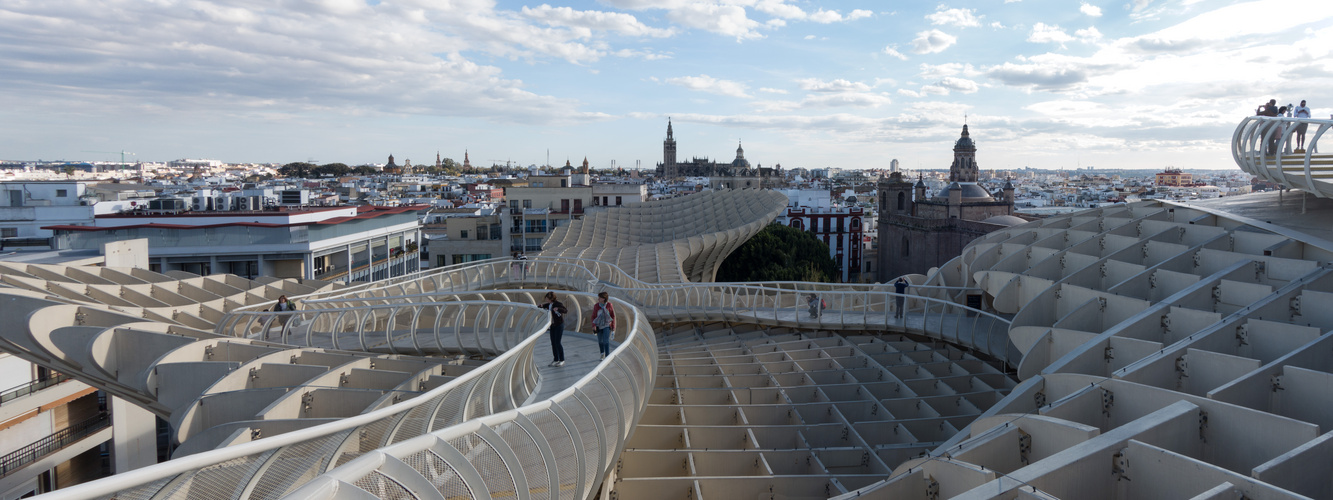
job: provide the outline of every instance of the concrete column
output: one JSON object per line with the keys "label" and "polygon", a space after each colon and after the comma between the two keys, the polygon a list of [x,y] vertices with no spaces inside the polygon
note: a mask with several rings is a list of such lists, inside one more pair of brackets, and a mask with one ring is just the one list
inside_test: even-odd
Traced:
{"label": "concrete column", "polygon": [[314,279],[314,268],[313,253],[306,253],[303,258],[304,264],[304,279]]}
{"label": "concrete column", "polygon": [[156,464],[157,460],[156,416],[150,412],[120,398],[108,395],[111,405],[112,431],[113,435],[112,439],[113,473],[117,474]]}
{"label": "concrete column", "polygon": [[257,255],[257,266],[258,276],[270,276],[273,274],[268,271],[265,261],[263,253]]}
{"label": "concrete column", "polygon": [[206,274],[219,274],[218,267],[218,261],[216,255],[209,255],[209,272]]}

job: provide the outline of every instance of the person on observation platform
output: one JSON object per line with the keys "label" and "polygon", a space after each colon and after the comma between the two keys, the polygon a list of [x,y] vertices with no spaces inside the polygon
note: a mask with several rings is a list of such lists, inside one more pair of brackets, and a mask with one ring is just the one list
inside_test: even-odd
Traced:
{"label": "person on observation platform", "polygon": [[[1296,153],[1303,153],[1305,149],[1305,138],[1308,126],[1308,123],[1303,122],[1297,124],[1295,129],[1296,139]],[[1300,119],[1307,119],[1311,118],[1311,110],[1307,106],[1305,100],[1301,100],[1299,106],[1295,107],[1293,113],[1293,117]]]}
{"label": "person on observation platform", "polygon": [[900,277],[894,284],[894,288],[897,295],[895,299],[897,307],[895,314],[895,318],[905,318],[905,295],[909,287],[909,283],[905,279]]}
{"label": "person on observation platform", "polygon": [[547,292],[544,297],[545,302],[537,307],[548,310],[551,315],[551,325],[548,331],[551,341],[554,361],[548,366],[557,367],[565,366],[565,358],[562,344],[562,340],[564,325],[564,315],[568,313],[567,307],[556,299],[554,292]]}
{"label": "person on observation platform", "polygon": [[615,327],[615,312],[613,306],[609,301],[609,294],[605,291],[598,293],[598,301],[593,307],[590,316],[590,323],[596,331],[599,351],[603,360],[610,354],[610,343],[611,333]]}
{"label": "person on observation platform", "polygon": [[807,305],[809,310],[810,318],[819,318],[822,314],[822,310],[828,307],[820,297],[816,293],[812,293],[807,296]]}
{"label": "person on observation platform", "polygon": [[295,304],[289,301],[285,295],[281,295],[275,304],[270,310],[276,312],[286,312],[295,310]]}

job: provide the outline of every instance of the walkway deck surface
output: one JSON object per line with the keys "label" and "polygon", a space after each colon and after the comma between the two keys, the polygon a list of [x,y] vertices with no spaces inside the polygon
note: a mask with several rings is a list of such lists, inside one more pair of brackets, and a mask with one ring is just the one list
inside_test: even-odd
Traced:
{"label": "walkway deck surface", "polygon": [[[533,362],[537,364],[540,375],[540,380],[537,388],[527,402],[529,403],[549,399],[559,392],[569,387],[592,371],[601,362],[595,335],[585,333],[567,332],[563,336],[562,345],[565,352],[566,364],[561,367],[549,367],[552,357],[552,350],[548,334],[538,341],[534,347]],[[612,350],[616,348],[618,344],[612,341]]]}

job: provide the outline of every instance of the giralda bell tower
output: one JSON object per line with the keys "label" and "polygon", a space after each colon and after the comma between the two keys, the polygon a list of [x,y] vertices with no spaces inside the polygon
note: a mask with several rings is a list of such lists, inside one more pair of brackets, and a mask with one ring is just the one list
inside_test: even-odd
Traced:
{"label": "giralda bell tower", "polygon": [[679,176],[676,159],[676,142],[673,137],[673,132],[671,123],[669,118],[666,138],[664,142],[663,172],[666,178],[675,178]]}

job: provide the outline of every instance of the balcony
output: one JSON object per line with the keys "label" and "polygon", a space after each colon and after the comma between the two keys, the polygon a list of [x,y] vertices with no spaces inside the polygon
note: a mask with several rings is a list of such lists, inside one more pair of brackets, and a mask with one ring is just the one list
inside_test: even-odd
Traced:
{"label": "balcony", "polygon": [[111,423],[108,412],[103,411],[90,418],[69,426],[0,458],[0,478],[5,477],[47,456],[55,453],[75,443],[108,427]]}
{"label": "balcony", "polygon": [[12,388],[0,394],[0,406],[4,406],[13,400],[29,395],[72,379],[67,375],[61,374],[58,374],[45,380],[33,381],[29,383]]}

